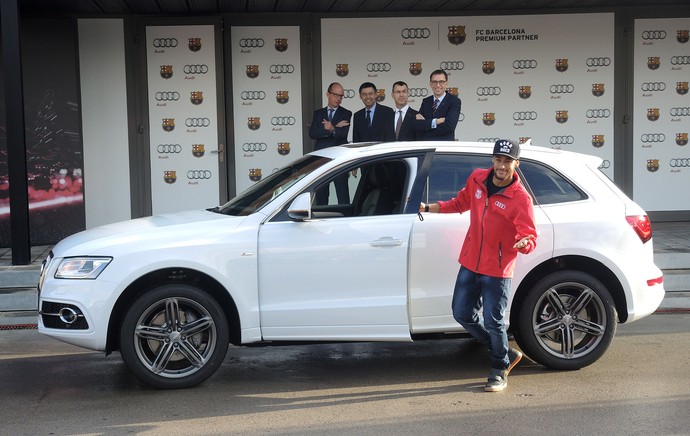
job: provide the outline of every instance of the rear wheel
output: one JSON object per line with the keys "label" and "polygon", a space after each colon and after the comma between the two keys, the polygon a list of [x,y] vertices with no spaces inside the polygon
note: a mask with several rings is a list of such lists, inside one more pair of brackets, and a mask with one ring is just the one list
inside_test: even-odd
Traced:
{"label": "rear wheel", "polygon": [[120,333],[121,352],[123,359],[133,373],[142,381],[157,388],[169,389],[190,387],[201,383],[213,374],[224,360],[229,345],[229,334],[225,316],[217,302],[206,293],[198,288],[183,284],[168,284],[154,289],[144,294],[132,304],[124,318]]}
{"label": "rear wheel", "polygon": [[558,271],[545,277],[535,284],[526,297],[519,312],[517,342],[530,358],[541,364],[555,369],[572,370],[581,368],[591,364],[600,358],[608,348],[617,328],[617,313],[611,297],[605,286],[597,279],[589,274],[579,271]]}

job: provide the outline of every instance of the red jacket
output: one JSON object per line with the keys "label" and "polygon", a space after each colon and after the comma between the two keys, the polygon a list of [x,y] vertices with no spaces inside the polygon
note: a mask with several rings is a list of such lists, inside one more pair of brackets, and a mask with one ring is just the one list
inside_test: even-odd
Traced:
{"label": "red jacket", "polygon": [[[486,180],[492,174],[493,168],[474,170],[468,179],[465,187],[450,201],[439,201],[440,213],[461,213],[470,209],[470,226],[465,238],[458,261],[465,267],[479,274],[505,278],[512,277],[518,252],[528,255],[536,246],[537,236],[531,197],[525,189],[515,172],[515,182],[488,198]],[[523,249],[512,248],[516,242],[528,235],[534,236]]]}

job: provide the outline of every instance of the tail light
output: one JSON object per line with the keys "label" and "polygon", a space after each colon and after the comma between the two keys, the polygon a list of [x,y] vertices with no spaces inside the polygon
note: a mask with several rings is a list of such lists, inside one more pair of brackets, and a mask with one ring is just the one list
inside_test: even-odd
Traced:
{"label": "tail light", "polygon": [[639,237],[643,244],[650,240],[652,237],[652,232],[651,223],[647,215],[636,215],[632,216],[626,216],[627,221]]}

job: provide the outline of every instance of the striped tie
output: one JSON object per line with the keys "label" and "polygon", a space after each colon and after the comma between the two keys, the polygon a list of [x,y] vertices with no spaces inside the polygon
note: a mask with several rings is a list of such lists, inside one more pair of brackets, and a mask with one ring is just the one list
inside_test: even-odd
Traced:
{"label": "striped tie", "polygon": [[437,109],[439,102],[439,100],[435,98],[432,107],[432,113],[435,113]]}
{"label": "striped tie", "polygon": [[333,119],[333,117],[334,109],[330,108],[328,110],[328,119],[330,123]]}

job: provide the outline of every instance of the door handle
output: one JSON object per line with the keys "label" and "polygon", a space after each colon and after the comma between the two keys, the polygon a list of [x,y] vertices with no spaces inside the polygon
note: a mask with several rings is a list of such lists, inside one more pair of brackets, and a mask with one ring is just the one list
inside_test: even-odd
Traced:
{"label": "door handle", "polygon": [[378,239],[371,242],[370,245],[374,247],[393,247],[402,245],[403,241],[401,239],[397,239],[392,237],[382,237]]}
{"label": "door handle", "polygon": [[212,150],[209,152],[220,155],[218,157],[220,163],[223,163],[224,161],[224,144],[219,144],[217,150]]}

